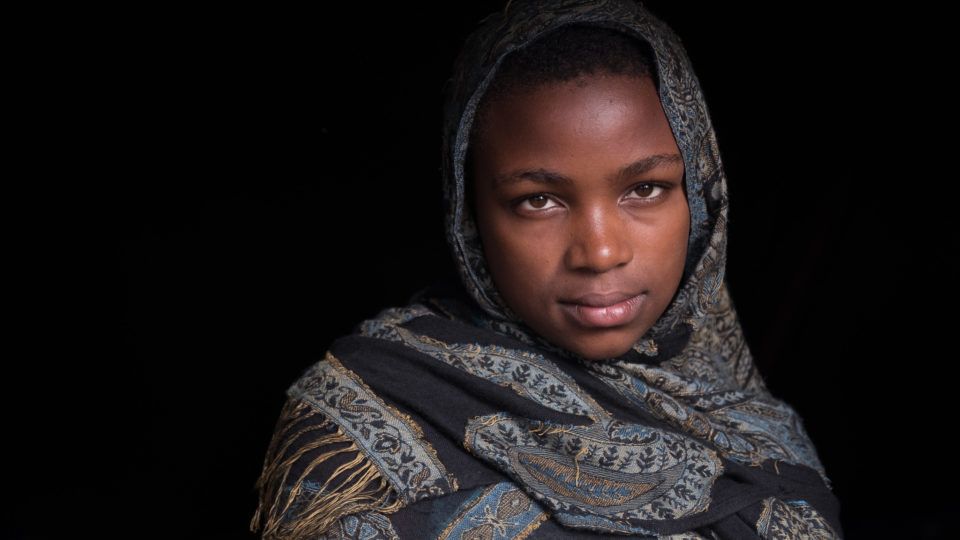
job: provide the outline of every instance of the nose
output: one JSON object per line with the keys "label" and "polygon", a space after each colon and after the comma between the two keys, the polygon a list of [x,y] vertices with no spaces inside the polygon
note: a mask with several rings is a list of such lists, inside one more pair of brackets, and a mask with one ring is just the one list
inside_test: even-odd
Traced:
{"label": "nose", "polygon": [[616,211],[596,210],[571,219],[570,232],[571,241],[565,255],[567,267],[572,270],[586,270],[596,273],[601,273],[630,262],[633,257],[633,248],[628,236],[629,232],[625,221]]}

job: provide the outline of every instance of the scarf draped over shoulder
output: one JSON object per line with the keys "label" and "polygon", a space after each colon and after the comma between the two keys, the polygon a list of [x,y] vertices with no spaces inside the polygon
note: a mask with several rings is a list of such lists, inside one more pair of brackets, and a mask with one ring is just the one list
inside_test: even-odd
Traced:
{"label": "scarf draped over shoulder", "polygon": [[[445,89],[442,186],[446,208],[445,234],[458,271],[415,293],[406,305],[386,308],[341,337],[289,389],[257,485],[260,497],[250,528],[265,538],[290,539],[323,538],[572,538],[605,535],[670,539],[729,538],[841,538],[838,500],[800,417],[790,405],[771,395],[753,361],[724,278],[726,256],[727,186],[716,138],[699,84],[679,37],[639,3],[630,0],[546,1],[514,1],[482,20],[466,42]],[[465,205],[464,165],[471,125],[480,100],[505,56],[547,32],[569,23],[588,23],[617,30],[649,43],[655,55],[661,102],[683,157],[691,225],[686,264],[678,292],[657,322],[623,356],[591,362],[551,343],[525,325],[500,297],[488,271],[473,218]]]}

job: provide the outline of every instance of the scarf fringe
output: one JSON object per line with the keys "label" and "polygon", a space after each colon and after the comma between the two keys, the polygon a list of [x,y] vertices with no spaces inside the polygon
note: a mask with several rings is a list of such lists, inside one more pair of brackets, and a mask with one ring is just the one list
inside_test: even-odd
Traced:
{"label": "scarf fringe", "polygon": [[[255,533],[262,529],[262,539],[297,540],[317,537],[325,532],[344,516],[365,511],[391,513],[400,509],[404,504],[375,465],[341,429],[324,416],[319,423],[303,425],[303,421],[322,414],[305,401],[289,399],[283,408],[265,458],[263,469],[256,483],[256,488],[259,492],[259,502],[250,524],[250,531]],[[353,456],[350,460],[336,468],[319,490],[310,497],[304,489],[304,481],[316,467],[338,455]],[[319,449],[323,450],[311,458],[294,482],[288,482],[293,468],[305,455]],[[294,515],[289,515],[291,507],[297,499],[309,496],[308,500]],[[328,433],[303,441],[304,436],[319,429]],[[288,451],[299,442],[302,443],[288,456]],[[293,487],[285,494],[287,484]]]}

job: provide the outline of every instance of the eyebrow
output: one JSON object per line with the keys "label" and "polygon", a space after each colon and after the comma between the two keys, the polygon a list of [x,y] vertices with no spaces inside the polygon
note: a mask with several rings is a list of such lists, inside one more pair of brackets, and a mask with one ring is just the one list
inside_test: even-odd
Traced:
{"label": "eyebrow", "polygon": [[[506,173],[499,174],[494,177],[494,187],[519,183],[525,181],[529,181],[541,184],[554,185],[573,185],[573,179],[560,173],[541,168],[535,169],[521,169]],[[607,180],[612,184],[624,178],[639,175],[663,166],[683,163],[682,155],[678,154],[655,154],[636,161],[625,166]]]}

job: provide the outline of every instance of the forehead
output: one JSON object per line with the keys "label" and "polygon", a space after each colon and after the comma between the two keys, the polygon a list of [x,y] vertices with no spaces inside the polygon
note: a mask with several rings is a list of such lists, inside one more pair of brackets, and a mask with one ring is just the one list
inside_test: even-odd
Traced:
{"label": "forehead", "polygon": [[517,91],[490,104],[478,136],[484,160],[493,164],[549,158],[555,160],[573,160],[631,157],[635,158],[657,154],[679,154],[679,150],[652,80],[621,76],[593,76],[566,82],[545,84],[532,89]]}

